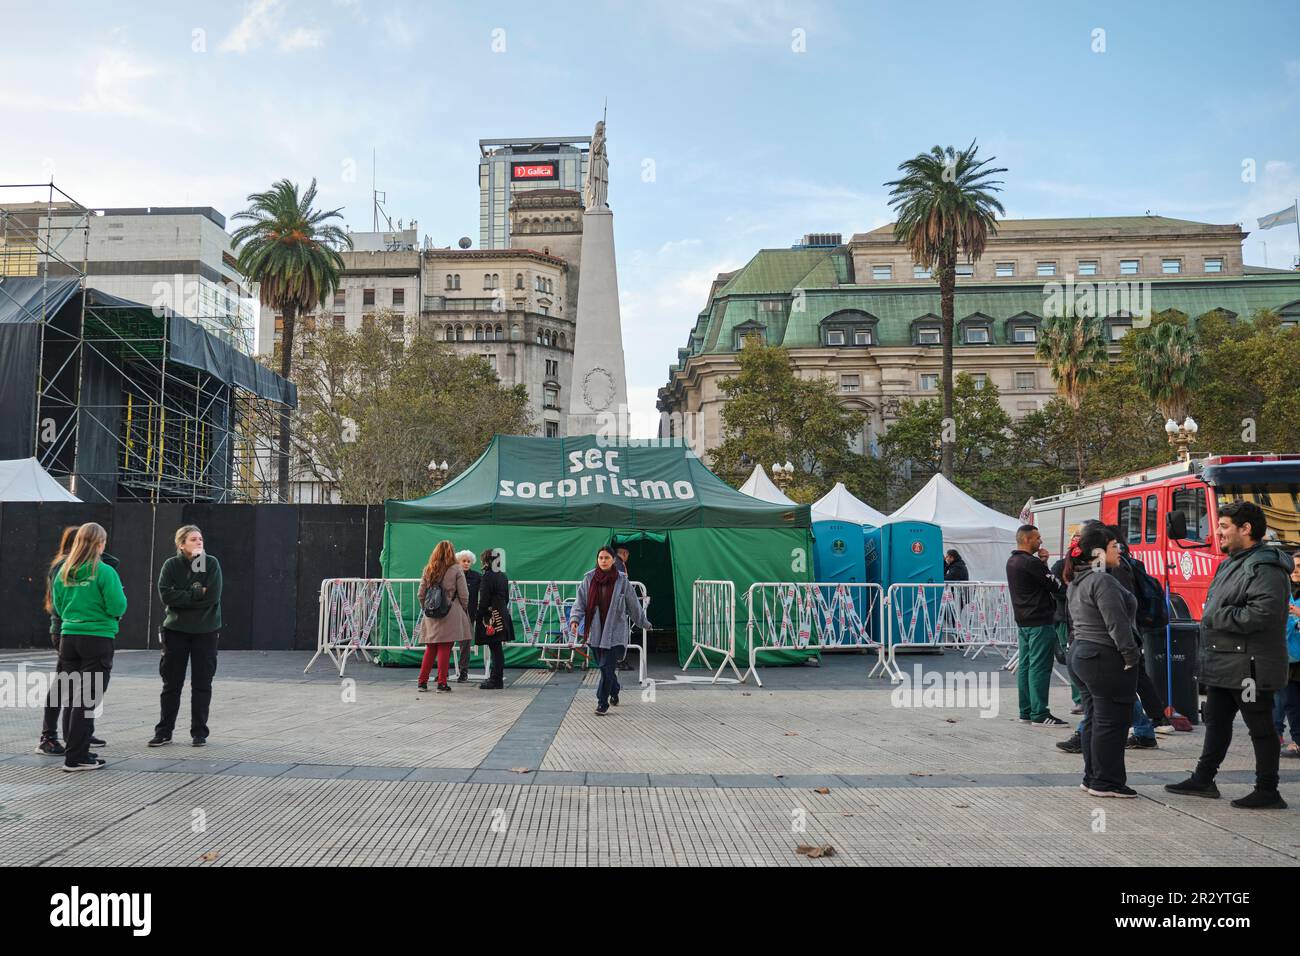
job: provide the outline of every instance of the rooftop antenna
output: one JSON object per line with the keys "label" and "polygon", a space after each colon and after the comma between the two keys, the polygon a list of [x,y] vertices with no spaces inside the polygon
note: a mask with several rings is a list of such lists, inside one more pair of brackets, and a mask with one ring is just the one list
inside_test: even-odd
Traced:
{"label": "rooftop antenna", "polygon": [[372,147],[372,190],[373,212],[373,232],[380,232],[380,218],[382,217],[388,227],[388,232],[393,230],[392,222],[382,205],[386,202],[386,192],[377,190],[377,175],[376,152]]}

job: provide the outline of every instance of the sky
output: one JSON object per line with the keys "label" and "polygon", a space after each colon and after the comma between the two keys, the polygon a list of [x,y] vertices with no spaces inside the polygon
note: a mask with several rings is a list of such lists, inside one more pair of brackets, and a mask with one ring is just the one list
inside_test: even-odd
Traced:
{"label": "sky", "polygon": [[[629,396],[640,434],[653,434],[654,399],[718,272],[739,268],[761,248],[788,247],[809,232],[857,233],[890,222],[887,186],[901,161],[936,144],[962,147],[974,140],[1006,170],[1002,199],[1010,218],[1144,214],[1243,224],[1247,263],[1285,267],[1299,253],[1294,226],[1257,231],[1255,218],[1289,207],[1300,191],[1300,3],[1266,1],[1243,7],[1204,2],[1079,3],[817,2],[813,0],[575,0],[566,3],[331,0],[123,3],[0,1],[5,82],[0,88],[0,183],[54,182],[86,206],[212,205],[229,218],[276,179],[318,180],[320,205],[340,208],[353,230],[371,229],[371,161],[392,219],[418,220],[420,235],[443,247],[478,234],[477,142],[481,138],[589,135],[608,99],[608,146]],[[0,202],[24,198],[0,189]]]}

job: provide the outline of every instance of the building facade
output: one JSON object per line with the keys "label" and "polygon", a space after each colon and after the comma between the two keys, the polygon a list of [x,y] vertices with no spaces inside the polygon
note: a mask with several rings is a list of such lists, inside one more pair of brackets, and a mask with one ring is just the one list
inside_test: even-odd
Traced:
{"label": "building facade", "polygon": [[[75,276],[84,263],[87,284],[97,290],[156,308],[164,308],[191,319],[228,344],[251,356],[257,345],[258,302],[254,287],[240,274],[224,216],[210,207],[148,207],[95,210],[86,220],[81,213],[61,212],[39,218],[38,228],[66,238],[58,256],[48,256],[49,275],[57,277]],[[83,219],[86,225],[86,239],[80,237]]]}
{"label": "building facade", "polygon": [[[825,377],[836,383],[842,402],[863,412],[868,419],[857,447],[869,452],[897,416],[902,402],[941,394],[940,298],[936,281],[913,262],[888,225],[837,244],[817,235],[789,249],[762,249],[742,269],[718,276],[658,399],[664,437],[686,437],[700,453],[722,442],[722,379],[737,372],[736,354],[748,337],[789,349],[799,375]],[[1245,318],[1261,306],[1279,311],[1285,321],[1300,321],[1300,273],[1243,266],[1240,247],[1246,235],[1239,227],[1139,215],[1131,217],[1002,221],[979,262],[959,264],[955,301],[954,370],[997,385],[1004,408],[1015,418],[1042,407],[1057,393],[1049,368],[1035,356],[1042,317],[1061,304],[1099,316],[1116,353],[1119,341],[1143,315],[1173,308],[1195,317],[1217,308]]]}
{"label": "building facade", "polygon": [[585,186],[590,136],[552,138],[479,140],[481,156],[478,169],[480,197],[480,249],[501,249],[511,246],[510,215],[513,198],[522,193],[538,189],[559,189],[576,192],[580,197]]}

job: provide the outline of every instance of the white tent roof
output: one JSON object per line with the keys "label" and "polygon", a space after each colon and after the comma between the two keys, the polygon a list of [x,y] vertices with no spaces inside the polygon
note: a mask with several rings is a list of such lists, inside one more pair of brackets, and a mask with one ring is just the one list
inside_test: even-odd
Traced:
{"label": "white tent roof", "polygon": [[36,458],[31,458],[0,461],[0,501],[7,502],[76,502],[81,501],[65,489],[40,466]]}
{"label": "white tent roof", "polygon": [[889,521],[888,517],[855,497],[840,481],[827,494],[812,505],[812,518],[814,522],[835,520],[868,525],[879,526]]}
{"label": "white tent roof", "polygon": [[739,490],[744,494],[769,503],[795,505],[798,504],[784,494],[770,479],[761,465],[756,465],[750,476]]}
{"label": "white tent roof", "polygon": [[890,521],[921,520],[937,524],[942,530],[945,548],[957,549],[967,565],[971,581],[1004,581],[1006,561],[1015,546],[1015,532],[1021,524],[1019,519],[1001,513],[980,503],[941,475],[936,475],[905,504],[890,516]]}

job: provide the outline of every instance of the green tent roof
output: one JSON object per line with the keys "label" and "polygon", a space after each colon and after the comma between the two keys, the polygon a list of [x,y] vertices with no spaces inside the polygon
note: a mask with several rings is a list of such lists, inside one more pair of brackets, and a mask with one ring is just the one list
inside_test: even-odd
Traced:
{"label": "green tent roof", "polygon": [[809,528],[809,506],[776,506],[741,494],[712,473],[691,450],[681,445],[653,440],[609,443],[590,435],[554,439],[498,435],[476,462],[439,491],[418,500],[385,502],[388,522],[488,523],[522,525],[592,526],[625,529],[724,528]]}

